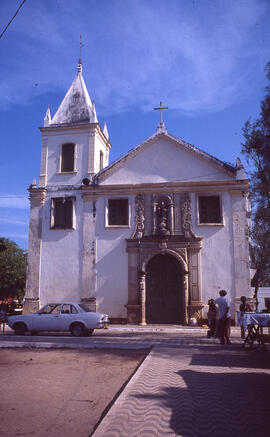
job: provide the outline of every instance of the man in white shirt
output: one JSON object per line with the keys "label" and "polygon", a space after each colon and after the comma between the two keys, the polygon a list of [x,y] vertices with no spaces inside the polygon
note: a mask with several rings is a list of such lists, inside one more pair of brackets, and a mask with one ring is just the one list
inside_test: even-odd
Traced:
{"label": "man in white shirt", "polygon": [[220,290],[219,295],[220,293],[220,297],[216,299],[215,299],[214,303],[218,305],[218,309],[217,320],[218,324],[217,328],[220,339],[220,343],[222,344],[226,344],[230,345],[231,344],[230,339],[230,323],[231,317],[229,305],[228,301],[226,297],[227,293],[225,290]]}

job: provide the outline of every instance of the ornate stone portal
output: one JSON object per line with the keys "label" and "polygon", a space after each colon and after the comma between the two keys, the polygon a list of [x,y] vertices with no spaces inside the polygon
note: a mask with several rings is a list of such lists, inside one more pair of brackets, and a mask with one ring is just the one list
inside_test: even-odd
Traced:
{"label": "ornate stone portal", "polygon": [[[149,261],[160,255],[174,258],[178,263],[181,274],[177,290],[179,294],[179,323],[188,324],[192,316],[200,319],[203,306],[201,301],[200,278],[200,260],[201,238],[196,236],[192,230],[190,200],[188,193],[174,195],[152,195],[152,199],[145,199],[144,195],[138,194],[135,201],[136,213],[136,220],[135,229],[131,239],[127,239],[127,245],[129,272],[129,295],[127,307],[127,315],[128,323],[139,323],[143,325],[147,324],[147,298],[149,298],[146,278],[149,273]],[[179,216],[179,209],[175,215],[175,204],[180,205],[181,226],[175,226],[174,216]],[[150,230],[145,215],[146,207],[149,211],[149,201],[151,201],[151,213],[148,217],[152,223]],[[169,299],[165,291],[163,298],[163,305],[167,305],[166,299]],[[158,309],[162,312],[162,306]]]}

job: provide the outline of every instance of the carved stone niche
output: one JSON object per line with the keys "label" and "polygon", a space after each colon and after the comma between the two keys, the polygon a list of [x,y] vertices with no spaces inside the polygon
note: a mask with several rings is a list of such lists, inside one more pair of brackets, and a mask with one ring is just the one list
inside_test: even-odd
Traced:
{"label": "carved stone niche", "polygon": [[159,235],[164,236],[173,234],[174,228],[174,219],[173,221],[174,213],[174,203],[171,195],[160,195],[156,194],[152,196],[153,232],[154,235]]}

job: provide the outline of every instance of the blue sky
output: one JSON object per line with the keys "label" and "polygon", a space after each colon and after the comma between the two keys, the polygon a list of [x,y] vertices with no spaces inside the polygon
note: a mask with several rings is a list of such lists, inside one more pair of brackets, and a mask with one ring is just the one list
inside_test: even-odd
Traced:
{"label": "blue sky", "polygon": [[[161,102],[170,108],[163,115],[168,132],[233,165],[241,154],[242,128],[246,120],[258,117],[266,83],[264,68],[270,57],[270,2],[265,0],[27,0],[0,41],[0,122],[1,144],[0,179],[0,236],[13,239],[22,248],[27,248],[29,207],[27,187],[39,176],[41,144],[40,128],[49,103],[53,116],[76,74],[79,55],[79,39],[81,33],[84,45],[82,52],[83,74],[91,99],[95,100],[98,118],[101,126],[107,121],[112,146],[110,163],[154,133],[159,121],[159,113],[153,110]],[[23,0],[1,0],[0,5],[0,30],[2,31]]]}

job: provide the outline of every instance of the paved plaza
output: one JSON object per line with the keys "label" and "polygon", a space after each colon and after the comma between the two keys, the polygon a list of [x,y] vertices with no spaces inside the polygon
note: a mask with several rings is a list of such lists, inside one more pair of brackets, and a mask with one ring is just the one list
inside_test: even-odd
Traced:
{"label": "paved plaza", "polygon": [[170,327],[164,328],[150,327],[146,329],[135,328],[113,327],[109,330],[98,332],[91,337],[78,339],[68,336],[34,336],[16,337],[9,332],[0,338],[0,346],[26,346],[87,348],[91,347],[114,348],[152,348],[146,358],[107,413],[96,427],[92,437],[133,437],[172,436],[195,437],[265,437],[270,435],[270,352],[257,349],[251,351],[243,350],[238,327],[232,329],[232,345],[219,345],[217,339],[206,339],[206,330],[199,328],[182,328]]}

